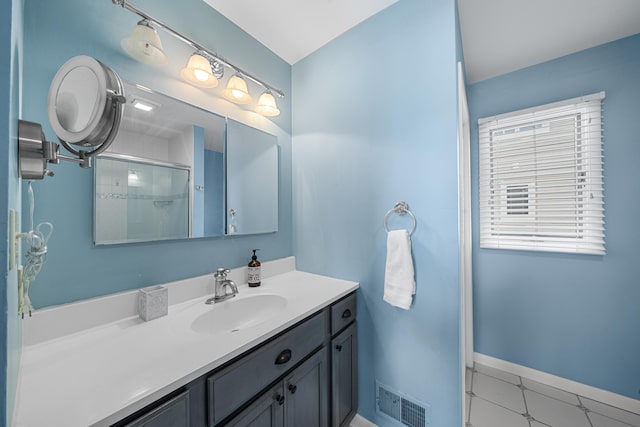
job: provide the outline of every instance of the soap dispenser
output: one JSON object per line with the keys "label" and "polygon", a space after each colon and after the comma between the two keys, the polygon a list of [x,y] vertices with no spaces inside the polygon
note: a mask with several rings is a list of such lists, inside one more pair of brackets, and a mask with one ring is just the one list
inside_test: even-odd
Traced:
{"label": "soap dispenser", "polygon": [[253,255],[250,262],[248,264],[248,287],[257,287],[261,285],[261,263],[257,259],[256,251],[259,249],[253,249]]}

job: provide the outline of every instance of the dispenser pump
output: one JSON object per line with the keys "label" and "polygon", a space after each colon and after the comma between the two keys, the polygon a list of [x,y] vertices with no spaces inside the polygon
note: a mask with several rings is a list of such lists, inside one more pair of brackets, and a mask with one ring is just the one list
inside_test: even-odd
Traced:
{"label": "dispenser pump", "polygon": [[261,285],[261,263],[258,261],[256,253],[257,249],[253,249],[253,255],[250,262],[248,264],[248,283],[249,287],[257,287]]}

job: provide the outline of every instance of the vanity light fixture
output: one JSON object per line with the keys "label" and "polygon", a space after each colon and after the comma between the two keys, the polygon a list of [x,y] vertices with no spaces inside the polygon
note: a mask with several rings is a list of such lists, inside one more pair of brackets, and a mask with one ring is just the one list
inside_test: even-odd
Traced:
{"label": "vanity light fixture", "polygon": [[230,101],[239,104],[247,104],[251,102],[251,97],[248,92],[247,84],[243,77],[238,72],[229,79],[226,89],[222,93],[225,98]]}
{"label": "vanity light fixture", "polygon": [[164,65],[168,63],[167,57],[164,52],[160,38],[156,30],[147,19],[141,19],[134,28],[129,36],[121,41],[121,47],[133,58],[148,65]]}
{"label": "vanity light fixture", "polygon": [[268,90],[264,91],[259,98],[258,103],[255,109],[256,112],[264,116],[271,117],[276,116],[280,114],[280,110],[278,109],[276,101],[272,93]]}
{"label": "vanity light fixture", "polygon": [[218,78],[214,73],[214,68],[209,60],[208,60],[203,53],[198,52],[191,55],[189,59],[186,67],[181,70],[181,76],[188,82],[196,86],[206,88],[213,88],[218,86]]}
{"label": "vanity light fixture", "polygon": [[[148,35],[147,44],[142,45],[142,50],[147,49],[149,53],[136,56],[130,53],[123,39],[122,46],[132,57],[142,62],[154,64],[154,62],[149,62],[150,58],[161,53],[166,64],[166,57],[163,52],[159,37],[151,25],[161,28],[194,49],[196,53],[190,56],[187,66],[181,72],[181,76],[190,83],[202,87],[214,87],[223,76],[224,66],[230,69],[235,73],[229,80],[223,94],[226,99],[238,104],[246,104],[251,102],[247,84],[248,79],[266,90],[260,98],[264,101],[259,101],[255,111],[268,117],[278,115],[279,111],[275,102],[275,97],[284,98],[284,92],[253,76],[207,48],[180,33],[133,5],[128,0],[112,0],[113,4],[120,6],[142,18],[129,39],[139,32],[144,35]],[[212,86],[206,86],[202,84],[215,84]],[[139,25],[147,28],[138,29]],[[150,29],[156,37],[151,36]]]}

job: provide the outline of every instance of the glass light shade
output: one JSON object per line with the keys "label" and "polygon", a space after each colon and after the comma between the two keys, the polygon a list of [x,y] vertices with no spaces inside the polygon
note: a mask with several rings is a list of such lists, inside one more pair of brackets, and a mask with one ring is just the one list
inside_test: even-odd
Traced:
{"label": "glass light shade", "polygon": [[189,58],[187,66],[181,70],[181,77],[193,85],[205,88],[213,88],[218,86],[218,80],[212,73],[212,68],[210,62],[206,58],[201,55],[196,53]]}
{"label": "glass light shade", "polygon": [[262,115],[271,117],[272,116],[276,116],[280,114],[280,111],[277,106],[276,101],[272,93],[268,91],[264,91],[260,96],[255,111]]}
{"label": "glass light shade", "polygon": [[226,89],[222,92],[223,96],[228,100],[235,103],[240,104],[246,104],[251,102],[251,96],[249,95],[247,86],[246,82],[240,75],[236,74],[229,79]]}
{"label": "glass light shade", "polygon": [[143,63],[151,65],[165,65],[168,61],[163,49],[159,35],[153,27],[145,20],[141,20],[134,28],[130,36],[121,41],[121,47],[133,58]]}

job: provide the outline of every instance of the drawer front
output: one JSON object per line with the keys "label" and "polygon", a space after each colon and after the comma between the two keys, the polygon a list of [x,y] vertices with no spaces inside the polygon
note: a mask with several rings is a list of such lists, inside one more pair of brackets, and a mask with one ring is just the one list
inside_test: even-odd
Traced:
{"label": "drawer front", "polygon": [[137,419],[126,425],[126,427],[162,427],[166,426],[185,427],[190,427],[189,408],[189,391],[187,390],[179,395]]}
{"label": "drawer front", "polygon": [[323,311],[279,337],[251,353],[207,379],[209,416],[209,425],[213,426],[223,420],[259,392],[302,360],[315,349],[323,344],[326,333],[326,315]]}
{"label": "drawer front", "polygon": [[352,292],[352,294],[334,304],[331,308],[331,335],[334,335],[355,320],[356,316],[356,294]]}

